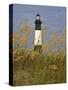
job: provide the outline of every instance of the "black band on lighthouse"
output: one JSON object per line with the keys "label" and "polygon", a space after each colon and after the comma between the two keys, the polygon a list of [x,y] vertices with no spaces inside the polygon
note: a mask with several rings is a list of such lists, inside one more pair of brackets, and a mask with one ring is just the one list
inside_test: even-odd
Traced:
{"label": "black band on lighthouse", "polygon": [[38,14],[36,15],[35,26],[35,30],[41,30],[41,24],[40,15]]}

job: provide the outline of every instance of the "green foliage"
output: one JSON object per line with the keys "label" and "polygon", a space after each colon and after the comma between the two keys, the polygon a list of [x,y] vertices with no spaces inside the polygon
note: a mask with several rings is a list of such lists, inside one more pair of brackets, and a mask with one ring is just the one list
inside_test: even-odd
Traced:
{"label": "green foliage", "polygon": [[[10,32],[10,44],[12,43],[12,39],[13,39],[13,81],[14,79],[13,84],[16,85],[24,85],[37,84],[41,84],[58,83],[62,83],[66,82],[66,29],[61,32],[60,36],[59,33],[54,31],[55,32],[52,32],[50,36],[47,36],[49,32],[48,33],[48,28],[46,24],[44,26],[42,32],[42,43],[43,41],[42,48],[42,53],[38,53],[38,52],[32,50],[34,43],[34,38],[29,37],[33,34],[33,29],[31,25],[30,26],[29,22],[26,21],[21,23],[18,31],[14,32],[13,31],[13,35]],[[32,45],[31,49],[27,49],[27,44],[30,39],[31,41],[31,38],[33,42]],[[46,38],[49,37],[49,39]],[[11,50],[10,51],[12,54]],[[13,36],[13,37],[13,38],[11,37]]]}
{"label": "green foliage", "polygon": [[35,51],[33,51],[29,49],[19,49],[15,48],[13,51],[13,71],[14,85],[25,85],[36,84],[40,84],[55,83],[62,83],[66,82],[66,57],[64,53],[60,52],[57,54],[53,53],[46,55],[42,53],[39,53]]}

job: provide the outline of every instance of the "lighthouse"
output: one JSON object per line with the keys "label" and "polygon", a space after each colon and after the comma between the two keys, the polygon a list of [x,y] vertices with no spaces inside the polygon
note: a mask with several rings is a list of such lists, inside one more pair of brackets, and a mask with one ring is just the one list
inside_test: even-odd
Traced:
{"label": "lighthouse", "polygon": [[35,26],[35,33],[34,37],[35,35],[34,40],[34,50],[40,52],[42,51],[42,35],[41,26],[41,22],[40,15],[38,14],[36,15]]}

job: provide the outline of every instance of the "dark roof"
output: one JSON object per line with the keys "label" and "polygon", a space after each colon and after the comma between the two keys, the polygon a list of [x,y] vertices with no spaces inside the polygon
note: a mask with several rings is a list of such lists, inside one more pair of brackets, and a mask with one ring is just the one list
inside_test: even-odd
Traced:
{"label": "dark roof", "polygon": [[40,16],[38,12],[36,16]]}

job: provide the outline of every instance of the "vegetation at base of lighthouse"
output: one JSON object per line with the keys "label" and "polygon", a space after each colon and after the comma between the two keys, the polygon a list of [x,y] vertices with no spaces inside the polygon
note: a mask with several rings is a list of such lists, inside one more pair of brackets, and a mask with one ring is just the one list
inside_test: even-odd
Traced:
{"label": "vegetation at base of lighthouse", "polygon": [[[61,35],[57,35],[59,34],[55,32],[52,33],[50,38],[47,42],[44,40],[43,39],[42,49],[42,53],[37,53],[39,52],[34,51],[34,47],[33,44],[31,48],[26,48],[27,42],[32,31],[32,27],[28,24],[25,24],[20,28],[19,32],[14,32],[13,35],[13,84],[16,85],[22,85],[39,84],[47,84],[52,83],[50,84],[55,83],[62,83],[66,82],[66,58],[65,43],[66,45],[65,41],[66,37],[65,36],[65,29],[64,31]],[[43,37],[44,39],[47,32],[48,32],[46,28],[44,28],[42,32],[43,33]],[[11,35],[10,33],[10,40],[12,36]]]}

